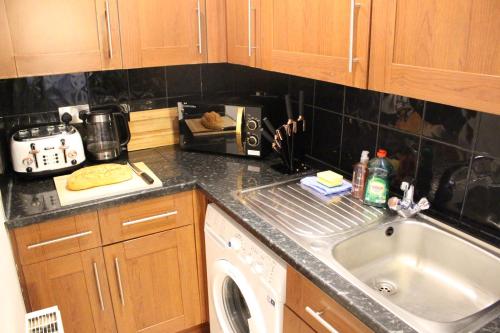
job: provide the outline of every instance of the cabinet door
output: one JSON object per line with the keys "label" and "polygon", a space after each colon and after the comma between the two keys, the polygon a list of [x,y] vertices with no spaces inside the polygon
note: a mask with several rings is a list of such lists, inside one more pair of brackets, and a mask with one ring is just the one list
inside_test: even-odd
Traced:
{"label": "cabinet door", "polygon": [[30,265],[23,266],[27,292],[32,310],[36,310],[57,305],[61,312],[64,329],[67,333],[94,332],[116,332],[116,330],[104,261],[101,249],[94,249],[53,259]]}
{"label": "cabinet door", "polygon": [[284,311],[283,328],[283,333],[317,333],[291,310],[285,305]]}
{"label": "cabinet door", "polygon": [[176,332],[200,324],[201,320],[200,298],[198,285],[194,233],[192,225],[175,229],[108,246],[104,248],[105,257],[117,325],[119,332]]}
{"label": "cabinet door", "polygon": [[228,62],[238,64],[255,67],[260,65],[260,50],[259,46],[260,42],[260,0],[227,0],[226,4],[227,16],[227,24]]}
{"label": "cabinet door", "polygon": [[0,46],[1,44],[0,53],[0,78],[5,78],[16,77],[17,73],[15,65],[13,50],[11,40],[10,32],[8,24],[4,1],[0,0]]}
{"label": "cabinet door", "polygon": [[371,0],[270,0],[261,2],[262,22],[262,68],[325,81],[366,88],[367,83],[367,73]]}
{"label": "cabinet door", "polygon": [[124,68],[145,67],[183,64],[202,63],[205,45],[203,36],[205,32],[204,25],[205,0],[119,0],[120,27],[123,53]]}
{"label": "cabinet door", "polygon": [[500,114],[500,45],[498,37],[500,33],[500,0],[440,0],[374,0],[370,69],[370,89],[378,90],[482,111]]}
{"label": "cabinet door", "polygon": [[24,76],[87,71],[116,68],[121,68],[121,54],[119,42],[118,19],[116,4],[116,0],[47,0],[43,1],[35,0],[5,0],[7,15],[10,27],[16,63],[19,76]]}

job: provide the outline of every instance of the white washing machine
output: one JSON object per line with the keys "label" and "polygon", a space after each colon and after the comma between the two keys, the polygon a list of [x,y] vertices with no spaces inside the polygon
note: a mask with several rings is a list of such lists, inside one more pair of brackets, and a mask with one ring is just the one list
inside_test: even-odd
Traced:
{"label": "white washing machine", "polygon": [[214,204],[209,204],[207,210],[205,225],[205,233],[208,285],[210,328],[210,333],[281,333],[283,325],[283,312],[285,300],[286,267],[285,262],[250,235],[224,212]]}

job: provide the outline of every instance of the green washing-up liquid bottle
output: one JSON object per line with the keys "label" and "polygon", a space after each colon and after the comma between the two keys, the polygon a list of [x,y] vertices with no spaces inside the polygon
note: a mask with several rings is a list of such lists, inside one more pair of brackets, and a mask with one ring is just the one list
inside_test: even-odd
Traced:
{"label": "green washing-up liquid bottle", "polygon": [[392,167],[390,163],[386,158],[387,153],[384,149],[379,149],[376,155],[377,157],[370,160],[368,164],[368,176],[365,188],[364,201],[365,204],[378,207],[385,207],[388,195],[390,182],[389,179],[392,173]]}

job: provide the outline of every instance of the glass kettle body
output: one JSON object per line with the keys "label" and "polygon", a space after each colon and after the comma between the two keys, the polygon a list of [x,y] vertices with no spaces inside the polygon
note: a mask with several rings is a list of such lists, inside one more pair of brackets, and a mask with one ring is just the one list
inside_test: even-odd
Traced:
{"label": "glass kettle body", "polygon": [[123,150],[125,150],[127,145],[130,140],[130,132],[127,119],[120,106],[116,105],[107,105],[93,109],[82,117],[86,131],[86,149],[91,158],[98,161],[106,161],[118,158]]}

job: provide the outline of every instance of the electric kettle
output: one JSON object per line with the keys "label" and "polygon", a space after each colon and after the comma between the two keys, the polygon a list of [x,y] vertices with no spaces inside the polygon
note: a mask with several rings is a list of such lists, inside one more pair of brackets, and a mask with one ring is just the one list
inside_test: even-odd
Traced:
{"label": "electric kettle", "polygon": [[108,161],[119,157],[122,151],[126,150],[126,146],[130,140],[130,132],[126,116],[122,109],[119,105],[106,105],[93,108],[89,113],[80,113],[80,118],[83,120],[86,134],[86,149],[90,158],[97,161]]}

